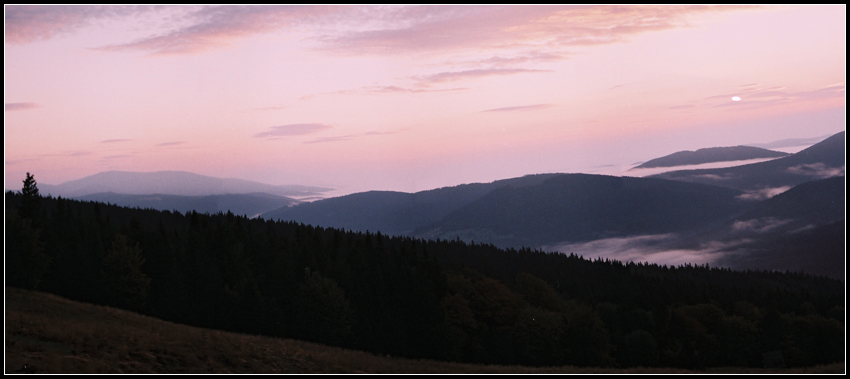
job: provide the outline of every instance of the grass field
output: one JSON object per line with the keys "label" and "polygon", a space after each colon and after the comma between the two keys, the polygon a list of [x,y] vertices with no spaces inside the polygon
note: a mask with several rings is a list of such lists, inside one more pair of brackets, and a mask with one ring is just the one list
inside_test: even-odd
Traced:
{"label": "grass field", "polygon": [[464,364],[390,357],[293,340],[232,333],[181,325],[122,310],[72,301],[51,294],[6,287],[5,294],[5,374],[26,373],[505,373],[749,373],[755,374],[778,373],[845,373],[845,363],[798,369],[717,368],[701,371],[664,368],[581,368],[569,366],[553,367],[532,367]]}

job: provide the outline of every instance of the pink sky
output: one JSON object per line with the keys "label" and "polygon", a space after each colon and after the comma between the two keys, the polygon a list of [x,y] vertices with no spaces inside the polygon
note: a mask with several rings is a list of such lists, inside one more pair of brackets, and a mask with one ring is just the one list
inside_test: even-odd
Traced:
{"label": "pink sky", "polygon": [[815,6],[719,7],[689,6],[275,6],[5,6],[4,82],[5,88],[4,161],[6,188],[19,188],[25,172],[33,172],[40,183],[55,184],[109,170],[138,171],[177,170],[270,183],[333,186],[343,193],[375,189],[413,191],[548,172],[588,172],[620,174],[632,164],[680,151],[830,134],[845,130],[846,5]]}

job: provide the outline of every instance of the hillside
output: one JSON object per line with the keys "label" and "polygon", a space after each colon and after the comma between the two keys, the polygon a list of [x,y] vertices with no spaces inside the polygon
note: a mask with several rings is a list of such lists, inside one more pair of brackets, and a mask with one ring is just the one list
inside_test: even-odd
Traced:
{"label": "hillside", "polygon": [[[393,237],[224,214],[211,215],[135,209],[64,199],[44,198],[6,192],[6,285],[46,291],[80,301],[119,307],[179,323],[234,332],[298,339],[393,356],[481,363],[545,366],[666,367],[692,368],[735,366],[760,367],[763,352],[782,349],[788,366],[800,367],[842,361],[844,285],[837,280],[803,274],[761,271],[741,272],[691,265],[671,266],[598,260],[528,249],[501,249],[489,244]],[[778,332],[786,337],[781,341],[773,338]]]}
{"label": "hillside", "polygon": [[649,177],[714,185],[748,191],[758,191],[768,189],[784,187],[791,187],[805,182],[835,176],[844,175],[846,162],[845,149],[845,132],[840,132],[812,146],[792,155],[769,161],[739,166],[724,168],[674,171],[650,176]]}
{"label": "hillside", "polygon": [[305,203],[292,207],[284,207],[261,215],[267,219],[291,220],[308,224],[362,231],[379,232],[390,235],[410,235],[416,228],[438,221],[455,210],[481,197],[495,189],[510,186],[519,187],[536,185],[558,174],[540,174],[496,181],[489,183],[475,183],[412,193],[384,191],[371,191]]}
{"label": "hillside", "polygon": [[538,246],[565,241],[583,241],[618,236],[675,232],[700,227],[730,216],[749,205],[735,198],[740,192],[717,187],[663,180],[580,174],[563,174],[551,178],[536,186],[500,188],[450,214],[438,222],[418,228],[415,235],[425,238],[456,238],[494,243],[499,246]]}
{"label": "hillside", "polygon": [[79,200],[104,202],[132,208],[146,208],[171,211],[176,210],[184,213],[194,211],[201,213],[231,212],[238,215],[245,215],[253,217],[271,210],[294,205],[301,202],[288,197],[259,193],[194,196],[187,196],[156,194],[137,195],[119,194],[108,192],[92,194],[78,197]]}
{"label": "hillside", "polygon": [[456,373],[533,374],[556,373],[752,373],[756,374],[779,373],[842,373],[845,365],[839,364],[793,369],[718,368],[698,371],[668,368],[642,368],[626,369],[561,367],[532,367],[466,364],[390,357],[295,340],[232,333],[177,324],[123,310],[73,301],[46,293],[5,287],[5,373],[68,374],[99,373],[178,373],[194,374],[209,373],[277,373],[281,374],[366,373]]}
{"label": "hillside", "polygon": [[735,161],[763,158],[777,158],[789,155],[788,153],[779,152],[751,146],[736,146],[732,147],[716,147],[699,149],[695,151],[681,151],[668,155],[650,160],[633,168],[632,169],[682,166],[716,162]]}

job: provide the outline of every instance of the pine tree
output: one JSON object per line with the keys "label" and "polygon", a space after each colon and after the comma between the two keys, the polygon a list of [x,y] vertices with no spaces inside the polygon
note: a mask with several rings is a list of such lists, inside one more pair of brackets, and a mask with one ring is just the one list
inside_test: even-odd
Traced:
{"label": "pine tree", "polygon": [[35,219],[39,212],[40,200],[39,192],[37,186],[34,176],[27,172],[25,180],[23,180],[23,187],[21,192],[22,196],[22,201],[19,210],[19,214],[22,219],[25,218]]}

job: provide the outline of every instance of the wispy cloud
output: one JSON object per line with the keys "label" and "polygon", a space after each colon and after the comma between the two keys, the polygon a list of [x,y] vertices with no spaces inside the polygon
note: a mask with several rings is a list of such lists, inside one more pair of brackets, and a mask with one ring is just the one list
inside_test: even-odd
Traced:
{"label": "wispy cloud", "polygon": [[791,173],[799,175],[811,176],[818,178],[827,178],[845,175],[845,166],[837,167],[831,167],[819,162],[820,163],[809,164],[805,164],[789,167],[786,170]]}
{"label": "wispy cloud", "polygon": [[737,243],[715,241],[703,244],[695,249],[674,248],[669,245],[678,238],[676,234],[662,234],[658,235],[645,235],[602,239],[581,243],[569,243],[543,247],[543,250],[554,250],[569,254],[574,253],[589,259],[600,258],[614,259],[623,262],[645,262],[663,265],[678,266],[686,263],[695,264],[714,263],[720,259],[732,253]]}
{"label": "wispy cloud", "polygon": [[102,161],[109,161],[119,159],[129,158],[135,156],[132,154],[118,154],[120,155],[115,155],[105,156],[100,160]]}
{"label": "wispy cloud", "polygon": [[[712,104],[706,104],[716,107],[736,107],[749,108],[766,106],[786,103],[791,102],[799,102],[812,101],[831,98],[841,98],[845,96],[846,86],[843,82],[812,90],[791,92],[787,91],[783,91],[784,87],[776,87],[768,89],[761,89],[753,87],[748,88],[748,92],[743,93],[737,92],[733,92],[709,97],[704,99],[715,102]],[[740,101],[733,101],[732,97],[739,97]]]}
{"label": "wispy cloud", "polygon": [[[98,48],[107,51],[141,50],[155,54],[184,54],[195,53],[225,46],[238,39],[283,30],[316,31],[306,39],[316,42],[319,49],[350,54],[395,54],[414,51],[487,50],[509,50],[515,53],[493,55],[489,64],[507,65],[564,59],[563,49],[570,46],[606,44],[621,41],[638,34],[687,26],[692,15],[744,9],[736,6],[621,6],[451,6],[435,5],[413,6],[224,6],[6,6],[6,41],[13,43],[23,43],[73,32],[98,20],[122,18],[156,10],[166,10],[178,20],[167,26],[167,30],[146,38]],[[523,55],[520,51],[533,51]]]}
{"label": "wispy cloud", "polygon": [[606,44],[621,41],[630,36],[652,31],[658,31],[688,25],[688,16],[700,13],[742,9],[740,7],[672,6],[537,6],[426,6],[395,8],[385,8],[381,12],[387,22],[362,30],[321,38],[327,48],[355,53],[392,54],[405,52],[462,49],[508,49],[542,47],[562,49],[567,46]]}
{"label": "wispy cloud", "polygon": [[176,28],[163,34],[126,43],[99,47],[98,50],[109,51],[139,50],[157,54],[183,54],[196,53],[222,47],[237,39],[291,27],[301,24],[321,21],[322,16],[329,16],[344,8],[332,6],[293,6],[289,5],[271,6],[239,6],[227,5],[225,6],[205,6],[185,16],[193,21],[190,25]]}
{"label": "wispy cloud", "polygon": [[171,142],[166,142],[157,144],[156,146],[161,147],[165,147],[181,145],[187,143],[184,141],[173,141]]}
{"label": "wispy cloud", "polygon": [[376,95],[399,94],[412,94],[435,93],[445,93],[458,92],[468,90],[468,88],[445,88],[441,89],[435,88],[416,88],[393,86],[364,86],[359,88],[307,95],[299,98],[301,100],[310,100],[319,96],[330,95]]}
{"label": "wispy cloud", "polygon": [[9,165],[15,165],[26,162],[38,161],[40,159],[36,158],[24,158],[26,159],[22,159],[8,160],[4,161],[4,164]]}
{"label": "wispy cloud", "polygon": [[111,140],[105,140],[99,142],[101,143],[116,143],[134,141],[131,139],[109,139]]}
{"label": "wispy cloud", "polygon": [[693,108],[696,106],[693,104],[684,104],[682,105],[672,106],[668,108],[671,109],[684,109]]}
{"label": "wispy cloud", "polygon": [[52,38],[63,33],[70,33],[88,25],[98,20],[121,18],[137,14],[149,12],[157,8],[152,6],[132,6],[98,5],[81,6],[77,5],[8,5],[4,7],[5,19],[5,39],[6,43],[19,44]]}
{"label": "wispy cloud", "polygon": [[504,107],[492,109],[481,111],[482,112],[505,112],[522,111],[526,111],[539,110],[549,108],[553,106],[553,104],[535,104],[533,105]]}
{"label": "wispy cloud", "polygon": [[325,143],[330,142],[334,142],[345,141],[353,139],[356,135],[345,135],[343,136],[325,137],[312,140],[303,142],[305,144]]}
{"label": "wispy cloud", "polygon": [[17,103],[5,103],[4,111],[15,111],[26,110],[40,107],[38,104],[29,102],[19,102]]}
{"label": "wispy cloud", "polygon": [[765,217],[763,218],[753,219],[741,221],[735,221],[731,227],[733,231],[741,232],[742,231],[747,232],[747,231],[759,233],[764,233],[791,222],[794,220],[790,219],[778,219],[771,217]]}
{"label": "wispy cloud", "polygon": [[781,187],[758,189],[758,190],[749,191],[743,194],[736,196],[736,198],[743,200],[761,201],[762,200],[768,199],[785,192],[791,188],[790,186],[781,186]]}
{"label": "wispy cloud", "polygon": [[291,124],[271,127],[271,131],[258,133],[252,137],[256,138],[284,137],[311,134],[332,128],[332,126],[328,125],[313,123],[308,124]]}
{"label": "wispy cloud", "polygon": [[360,136],[378,136],[395,134],[400,131],[369,131],[369,132],[357,134],[352,134],[340,136],[335,136],[319,138],[312,140],[304,142],[304,144],[310,144],[332,142],[347,141],[352,140]]}
{"label": "wispy cloud", "polygon": [[552,70],[524,69],[519,68],[492,68],[488,69],[477,69],[461,71],[443,72],[435,74],[416,77],[419,82],[425,84],[437,83],[492,76],[496,76],[513,75],[523,73],[533,73],[552,72]]}

